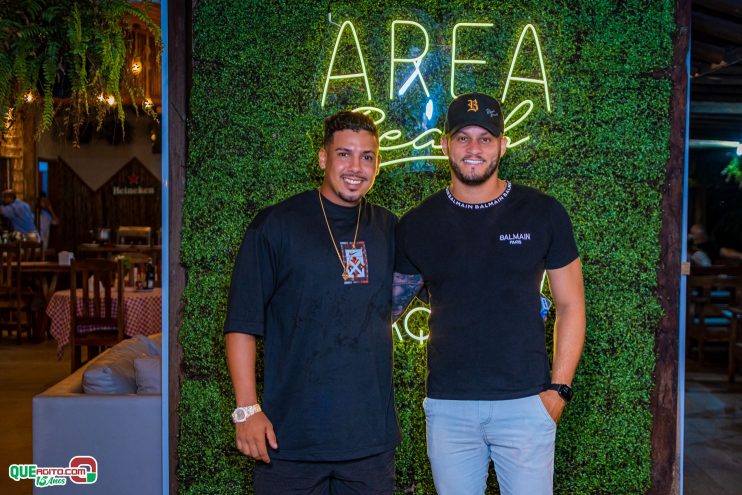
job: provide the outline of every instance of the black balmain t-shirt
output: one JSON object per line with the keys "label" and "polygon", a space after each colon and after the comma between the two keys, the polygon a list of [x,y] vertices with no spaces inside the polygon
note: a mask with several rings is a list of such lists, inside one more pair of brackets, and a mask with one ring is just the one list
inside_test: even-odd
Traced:
{"label": "black balmain t-shirt", "polygon": [[351,460],[391,450],[398,444],[400,436],[393,399],[392,378],[391,286],[393,265],[395,216],[387,210],[363,201],[355,251],[352,246],[358,212],[358,207],[343,207],[322,199],[335,240],[347,248],[341,255],[349,260],[351,277],[346,283],[341,276],[343,270],[330,237],[320,205],[317,189],[297,195],[259,213],[246,232],[233,273],[224,332],[247,332],[264,338],[264,388],[261,406],[275,428],[279,449],[268,452],[277,459],[330,461]]}
{"label": "black balmain t-shirt", "polygon": [[396,271],[405,274],[422,274],[432,308],[429,323],[427,395],[431,398],[465,400],[496,400],[521,398],[541,392],[550,382],[549,362],[545,346],[545,330],[540,314],[540,289],[544,270],[564,267],[578,257],[570,220],[564,208],[554,199],[534,189],[507,183],[505,192],[493,201],[479,205],[460,203],[447,189],[433,195],[400,219],[396,232]]}

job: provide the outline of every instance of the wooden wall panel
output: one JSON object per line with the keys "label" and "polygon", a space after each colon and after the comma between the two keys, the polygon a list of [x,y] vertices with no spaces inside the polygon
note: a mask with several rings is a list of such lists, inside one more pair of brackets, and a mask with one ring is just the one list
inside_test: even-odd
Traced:
{"label": "wooden wall panel", "polygon": [[[102,217],[105,222],[105,226],[115,230],[120,226],[148,226],[152,228],[153,243],[156,239],[156,232],[161,228],[161,189],[159,179],[152,174],[141,162],[134,158],[124,166],[96,192],[98,202],[102,211]],[[152,190],[154,194],[115,194],[115,192],[130,191],[138,189],[145,190]]]}
{"label": "wooden wall panel", "polygon": [[[159,179],[150,173],[143,164],[134,158],[125,165],[108,181],[96,191],[89,188],[67,163],[60,159],[49,162],[49,198],[59,218],[59,225],[52,228],[51,242],[50,247],[60,250],[68,250],[75,251],[78,245],[92,240],[90,231],[102,227],[112,228],[112,236],[120,225],[148,226],[152,228],[154,243],[157,231],[161,226],[161,189]],[[154,190],[152,194],[114,194],[114,189],[129,190],[137,187]]]}
{"label": "wooden wall panel", "polygon": [[58,225],[52,227],[51,241],[50,246],[58,251],[63,250],[69,250],[74,251],[79,243],[91,241],[89,230],[101,225],[102,219],[100,215],[100,209],[95,208],[95,193],[74,171],[71,167],[60,158],[55,161],[49,161],[48,182],[48,196],[53,208],[59,219]]}

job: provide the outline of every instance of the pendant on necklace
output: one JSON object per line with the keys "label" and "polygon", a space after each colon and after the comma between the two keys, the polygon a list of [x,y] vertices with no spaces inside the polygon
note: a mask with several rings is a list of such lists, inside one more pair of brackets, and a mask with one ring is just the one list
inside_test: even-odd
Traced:
{"label": "pendant on necklace", "polygon": [[347,281],[349,279],[349,275],[348,275],[347,271],[344,270],[341,275],[344,281]]}

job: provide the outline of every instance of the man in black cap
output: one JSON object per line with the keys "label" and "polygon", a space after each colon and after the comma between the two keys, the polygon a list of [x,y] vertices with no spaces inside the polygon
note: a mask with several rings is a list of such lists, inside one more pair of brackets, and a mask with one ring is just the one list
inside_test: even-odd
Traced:
{"label": "man in black cap", "polygon": [[[406,214],[397,225],[393,304],[396,318],[402,313],[413,296],[425,285],[432,310],[429,323],[427,396],[424,405],[427,421],[427,443],[436,488],[439,495],[484,494],[490,458],[494,463],[502,494],[552,494],[556,423],[572,394],[571,386],[585,338],[585,308],[581,266],[569,218],[564,208],[553,198],[531,188],[515,185],[498,177],[498,163],[505,152],[504,121],[499,103],[487,94],[473,93],[459,96],[450,105],[441,142],[451,168],[451,184]],[[550,366],[540,305],[540,287],[545,271],[548,275],[557,313],[553,362]]]}

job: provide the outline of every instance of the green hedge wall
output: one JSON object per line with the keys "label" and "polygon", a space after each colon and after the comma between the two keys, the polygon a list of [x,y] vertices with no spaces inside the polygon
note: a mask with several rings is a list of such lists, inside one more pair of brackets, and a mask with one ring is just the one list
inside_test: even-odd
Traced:
{"label": "green hedge wall", "polygon": [[[588,314],[587,343],[575,382],[576,400],[568,407],[557,431],[556,492],[567,494],[637,494],[646,492],[651,482],[651,393],[653,385],[654,334],[662,314],[657,295],[656,265],[659,257],[660,205],[669,140],[670,69],[675,28],[673,1],[603,0],[485,2],[478,0],[442,0],[329,2],[333,22],[352,21],[358,33],[373,98],[369,104],[361,79],[331,82],[326,106],[319,103],[339,26],[327,22],[328,2],[199,0],[194,12],[193,83],[189,123],[189,151],[181,260],[187,270],[184,322],[179,336],[184,352],[178,475],[182,494],[250,494],[251,464],[235,450],[229,414],[235,405],[224,357],[222,326],[232,265],[245,228],[259,209],[316,185],[322,180],[315,160],[323,118],[336,110],[373,104],[388,115],[380,130],[399,129],[408,140],[432,125],[441,128],[449,94],[452,29],[457,22],[491,22],[493,27],[460,30],[456,57],[486,59],[487,65],[457,66],[456,92],[475,89],[501,96],[520,33],[528,22],[536,27],[543,52],[552,110],[547,112],[542,85],[512,82],[504,106],[506,114],[527,97],[534,101],[533,113],[510,133],[515,140],[530,135],[529,141],[507,152],[500,176],[539,188],[558,198],[571,214],[584,266]],[[435,494],[425,453],[424,421],[421,404],[424,395],[425,347],[401,329],[402,340],[395,336],[395,380],[404,440],[397,452],[397,493]],[[393,19],[416,20],[430,33],[430,49],[421,66],[435,111],[430,123],[422,117],[427,98],[417,80],[403,97],[389,101],[390,29]],[[384,167],[370,198],[400,215],[448,182],[445,161],[413,162]],[[339,47],[334,74],[356,72],[359,63],[347,31]],[[540,77],[533,37],[526,37],[515,75]],[[397,36],[397,57],[417,56],[423,42],[422,32],[409,28]],[[411,71],[409,64],[396,66],[395,88],[399,88]],[[426,332],[421,313],[411,317],[411,333]],[[425,151],[384,153],[387,160]],[[496,482],[490,477],[491,493],[497,493]]]}

